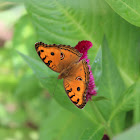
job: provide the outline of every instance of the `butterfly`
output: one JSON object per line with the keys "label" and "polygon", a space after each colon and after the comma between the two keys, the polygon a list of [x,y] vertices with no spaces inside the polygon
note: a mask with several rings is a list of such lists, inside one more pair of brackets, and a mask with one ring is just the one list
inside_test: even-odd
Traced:
{"label": "butterfly", "polygon": [[59,73],[58,79],[63,79],[64,88],[69,98],[78,108],[82,109],[86,104],[86,95],[88,88],[89,80],[89,76],[90,74],[88,65],[85,59],[80,60],[80,59],[82,55],[77,49],[68,45],[58,45],[54,44],[50,45],[40,42],[38,42],[35,44],[35,48],[39,56],[44,63],[52,70]]}

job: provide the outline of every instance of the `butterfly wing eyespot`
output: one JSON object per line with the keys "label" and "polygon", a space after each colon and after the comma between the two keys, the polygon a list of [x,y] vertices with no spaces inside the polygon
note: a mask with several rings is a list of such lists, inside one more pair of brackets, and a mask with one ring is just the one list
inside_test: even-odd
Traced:
{"label": "butterfly wing eyespot", "polygon": [[69,65],[67,65],[68,67],[71,63],[75,63],[78,62],[80,58],[82,55],[79,51],[74,48],[69,46],[70,45],[59,45],[61,52],[61,60],[63,61],[64,65],[67,64]]}
{"label": "butterfly wing eyespot", "polygon": [[67,94],[70,99],[78,108],[82,109],[86,104],[86,95],[88,87],[89,79],[89,69],[87,64],[85,60],[81,60],[81,61],[74,65],[73,68],[70,73],[70,76],[66,78],[64,78],[64,87]]}
{"label": "butterfly wing eyespot", "polygon": [[82,81],[82,79],[79,75],[77,78],[76,76],[76,80],[81,81]]}
{"label": "butterfly wing eyespot", "polygon": [[65,56],[63,52],[62,51],[60,56],[61,60],[63,60]]}

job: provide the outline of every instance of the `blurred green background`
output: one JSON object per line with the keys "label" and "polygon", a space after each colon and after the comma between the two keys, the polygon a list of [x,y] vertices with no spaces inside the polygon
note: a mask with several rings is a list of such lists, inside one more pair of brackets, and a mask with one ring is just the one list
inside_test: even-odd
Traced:
{"label": "blurred green background", "polygon": [[[0,3],[0,140],[64,140],[68,139],[77,140],[108,140],[109,138],[115,140],[139,140],[140,122],[140,0],[133,1],[125,0],[70,0],[72,1],[60,0],[1,0]],[[93,46],[88,52],[89,57],[92,70],[95,80],[97,92],[97,96],[93,97],[82,110],[75,107],[68,98],[64,90],[62,80],[57,81],[58,74],[52,71],[43,64],[35,51],[34,44],[41,41],[48,44],[62,44],[74,46],[81,40],[88,40],[92,42]],[[56,88],[54,93],[54,86]]]}

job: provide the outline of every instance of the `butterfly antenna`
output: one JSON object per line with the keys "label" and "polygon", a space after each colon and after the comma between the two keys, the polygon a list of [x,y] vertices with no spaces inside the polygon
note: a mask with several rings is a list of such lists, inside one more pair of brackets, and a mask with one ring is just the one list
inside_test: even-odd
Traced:
{"label": "butterfly antenna", "polygon": [[56,86],[55,87],[52,95],[54,96],[54,94],[56,90],[58,82],[58,77],[57,79]]}

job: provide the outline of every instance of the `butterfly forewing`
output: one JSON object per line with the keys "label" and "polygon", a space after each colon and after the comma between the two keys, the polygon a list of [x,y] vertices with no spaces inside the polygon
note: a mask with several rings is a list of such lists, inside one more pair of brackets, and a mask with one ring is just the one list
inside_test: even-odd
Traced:
{"label": "butterfly forewing", "polygon": [[41,42],[39,42],[35,44],[35,47],[38,54],[44,63],[51,69],[56,72],[61,73],[62,70],[66,68],[72,63],[78,62],[81,56],[81,53],[80,53],[75,49],[72,47],[64,45],[55,45],[57,44],[49,45],[45,44]]}
{"label": "butterfly forewing", "polygon": [[56,72],[60,73],[61,71],[61,69],[59,65],[58,65],[60,62],[60,48],[56,46],[58,45],[48,45],[41,42],[39,42],[35,44],[35,47],[38,54],[42,61],[51,69]]}

